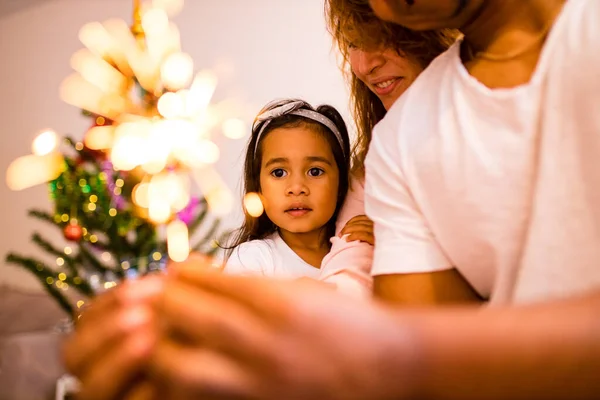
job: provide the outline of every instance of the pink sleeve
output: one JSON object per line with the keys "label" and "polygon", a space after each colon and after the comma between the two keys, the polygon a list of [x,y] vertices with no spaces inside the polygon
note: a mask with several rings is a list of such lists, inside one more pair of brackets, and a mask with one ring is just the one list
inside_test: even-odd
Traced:
{"label": "pink sleeve", "polygon": [[[371,267],[373,259],[373,248],[370,244],[358,241],[347,242],[345,237],[336,236],[331,239],[332,247],[329,253],[322,261],[319,280],[336,285],[339,291],[358,297],[371,296],[372,286]],[[338,216],[336,227],[336,235],[340,232],[349,220],[355,216],[365,214],[364,205],[364,186],[362,180],[352,179],[351,188],[348,194],[344,205]]]}

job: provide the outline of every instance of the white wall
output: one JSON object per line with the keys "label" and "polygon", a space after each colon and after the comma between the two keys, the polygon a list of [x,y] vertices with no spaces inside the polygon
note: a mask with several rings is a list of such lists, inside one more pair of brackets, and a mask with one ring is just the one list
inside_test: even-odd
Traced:
{"label": "white wall", "polygon": [[[40,129],[48,127],[80,139],[91,121],[79,115],[78,110],[61,102],[58,96],[59,83],[70,73],[69,59],[73,52],[82,47],[77,38],[78,29],[86,22],[117,17],[130,20],[131,0],[53,0],[0,17],[1,88],[0,127],[0,168],[2,179],[0,186],[0,209],[2,225],[0,236],[0,283],[7,283],[26,288],[39,289],[37,282],[24,270],[4,264],[5,255],[12,250],[27,254],[41,254],[28,240],[35,229],[60,244],[63,236],[57,229],[27,217],[27,210],[33,207],[51,210],[46,187],[42,186],[19,192],[12,192],[6,187],[5,172],[9,163],[17,157],[29,153],[32,140]],[[198,69],[225,62],[233,66],[233,71],[221,81],[215,95],[217,100],[232,96],[243,97],[255,113],[266,102],[279,97],[301,97],[313,103],[328,103],[334,105],[347,117],[347,93],[324,24],[322,0],[187,0],[183,13],[175,19],[181,31],[183,49],[192,55]],[[223,153],[217,167],[238,198],[243,148],[246,140],[234,141],[223,138],[218,141]],[[229,226],[236,225],[241,214],[238,203],[236,210],[225,222]]]}

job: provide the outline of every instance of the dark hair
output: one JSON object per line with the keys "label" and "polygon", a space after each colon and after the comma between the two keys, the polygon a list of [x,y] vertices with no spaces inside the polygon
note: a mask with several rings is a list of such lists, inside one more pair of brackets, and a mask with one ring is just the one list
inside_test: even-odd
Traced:
{"label": "dark hair", "polygon": [[386,111],[381,101],[368,87],[354,75],[349,67],[349,49],[354,45],[366,48],[378,48],[383,47],[395,49],[401,54],[415,61],[423,68],[427,67],[433,59],[448,49],[456,40],[460,34],[458,30],[444,29],[425,31],[413,31],[402,26],[380,20],[374,13],[369,4],[369,0],[325,0],[325,14],[328,28],[342,55],[342,67],[350,86],[350,97],[351,107],[357,130],[357,136],[353,148],[352,173],[358,176],[364,175],[364,162],[371,139],[373,127],[385,116]]}
{"label": "dark hair", "polygon": [[[254,192],[261,193],[260,177],[262,158],[262,143],[271,131],[280,128],[292,128],[304,126],[314,129],[325,137],[330,146],[339,171],[339,180],[337,200],[334,214],[325,226],[326,240],[335,235],[335,225],[338,213],[344,202],[349,187],[350,143],[347,127],[340,113],[333,107],[329,105],[322,105],[315,108],[305,101],[294,99],[287,99],[268,103],[260,112],[252,127],[252,133],[246,151],[244,166],[244,195]],[[258,218],[250,216],[245,210],[243,224],[234,234],[232,239],[226,249],[226,260],[230,256],[234,248],[245,242],[258,239],[263,239],[275,232],[277,228],[264,212]],[[259,119],[261,115],[276,108],[294,103],[298,103],[292,110],[308,110],[317,112],[333,122],[341,136],[342,143],[340,143],[333,132],[326,126],[312,119],[288,113],[264,120]]]}

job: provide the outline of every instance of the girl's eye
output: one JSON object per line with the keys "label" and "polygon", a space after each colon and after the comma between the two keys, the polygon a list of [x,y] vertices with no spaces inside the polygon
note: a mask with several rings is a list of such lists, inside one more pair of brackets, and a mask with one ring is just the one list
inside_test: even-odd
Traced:
{"label": "girl's eye", "polygon": [[287,175],[287,172],[283,169],[279,168],[277,169],[273,169],[275,170],[271,171],[271,175],[276,178],[281,178]]}
{"label": "girl's eye", "polygon": [[308,175],[313,177],[317,177],[322,175],[325,172],[320,168],[316,168],[316,167],[308,170]]}

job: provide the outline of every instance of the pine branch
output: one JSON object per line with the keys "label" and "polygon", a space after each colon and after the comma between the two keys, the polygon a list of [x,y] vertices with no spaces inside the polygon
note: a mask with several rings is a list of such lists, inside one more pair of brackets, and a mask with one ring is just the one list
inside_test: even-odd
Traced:
{"label": "pine branch", "polygon": [[62,251],[56,248],[50,243],[43,238],[38,232],[34,232],[32,236],[32,241],[36,244],[43,250],[52,255],[63,258],[68,269],[74,276],[79,275],[76,267],[76,262],[74,258],[67,255]]}
{"label": "pine branch", "polygon": [[194,251],[200,251],[201,249],[209,240],[214,239],[216,233],[220,225],[220,220],[216,219],[218,220],[213,221],[213,223],[211,227],[208,231],[196,244],[193,248]]}
{"label": "pine branch", "polygon": [[[78,290],[83,294],[87,296],[91,296],[95,293],[89,283],[79,277],[79,271],[77,268],[77,260],[73,257],[67,255],[63,252],[57,249],[39,235],[39,233],[35,232],[32,237],[32,241],[35,243],[48,253],[57,257],[62,257],[71,275],[67,275],[67,279],[69,283],[77,287]],[[74,279],[77,277],[81,279],[79,283],[75,283]]]}
{"label": "pine branch", "polygon": [[201,224],[206,216],[208,212],[207,201],[203,198],[200,203],[200,206],[202,206],[202,210],[190,225],[189,224],[188,230],[190,234],[190,236],[194,233]]}
{"label": "pine branch", "polygon": [[80,261],[83,265],[88,265],[99,273],[103,275],[109,272],[115,272],[101,263],[86,247],[85,243],[81,242],[78,244]]}
{"label": "pine branch", "polygon": [[28,212],[28,215],[35,218],[48,222],[56,226],[60,226],[54,221],[54,216],[47,212],[42,210],[37,210],[33,209]]}
{"label": "pine branch", "polygon": [[26,258],[10,252],[6,259],[6,262],[18,265],[33,273],[42,284],[44,288],[59,304],[63,310],[73,317],[74,314],[74,308],[63,294],[53,285],[47,283],[47,278],[57,279],[53,270],[39,261],[33,258]]}
{"label": "pine branch", "polygon": [[211,249],[206,252],[206,255],[210,256],[214,256],[217,252],[218,250],[223,248],[222,245],[228,238],[231,234],[231,231],[230,231],[223,233],[216,241],[216,246],[211,246]]}

